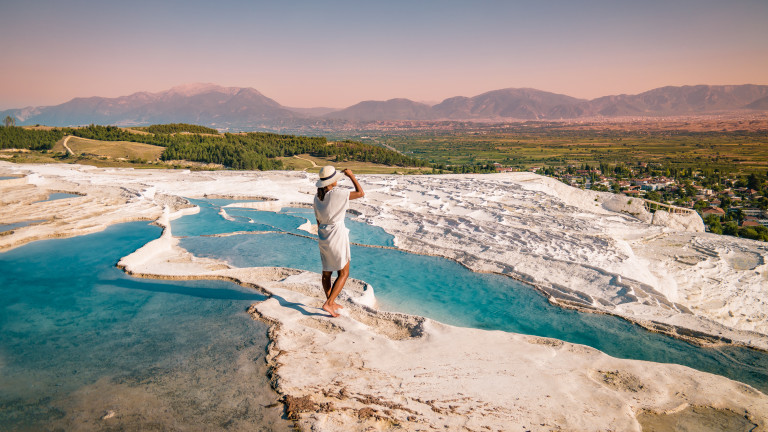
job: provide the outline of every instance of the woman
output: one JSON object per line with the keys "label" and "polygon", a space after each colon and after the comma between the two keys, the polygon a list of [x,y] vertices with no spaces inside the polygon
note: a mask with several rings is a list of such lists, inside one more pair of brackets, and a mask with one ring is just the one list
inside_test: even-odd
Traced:
{"label": "woman", "polygon": [[[349,230],[345,227],[344,218],[350,200],[364,197],[364,192],[351,170],[345,169],[343,173],[339,172],[332,166],[325,166],[321,170],[319,175],[320,179],[316,183],[317,193],[314,199],[314,210],[318,226],[319,246],[322,263],[322,284],[327,299],[321,308],[334,317],[338,316],[337,310],[343,308],[334,301],[345,284],[349,274],[350,251],[349,236]],[[350,179],[355,187],[355,191],[344,190],[336,188],[338,181],[345,175]],[[336,281],[331,285],[331,278],[334,271],[338,272]]]}

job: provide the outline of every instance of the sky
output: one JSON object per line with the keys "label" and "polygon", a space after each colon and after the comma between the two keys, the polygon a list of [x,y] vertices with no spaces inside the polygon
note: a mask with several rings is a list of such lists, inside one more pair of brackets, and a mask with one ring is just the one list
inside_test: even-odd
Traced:
{"label": "sky", "polygon": [[188,83],[212,83],[224,86],[251,87],[287,107],[346,107],[364,100],[384,100],[401,97],[434,104],[452,96],[473,96],[496,89],[529,87],[586,99],[615,94],[637,94],[657,87],[704,84],[768,84],[768,0],[528,0],[381,0],[322,1],[318,0],[117,1],[55,0],[0,1],[0,109],[56,105],[78,97],[117,97],[141,91],[157,92]]}

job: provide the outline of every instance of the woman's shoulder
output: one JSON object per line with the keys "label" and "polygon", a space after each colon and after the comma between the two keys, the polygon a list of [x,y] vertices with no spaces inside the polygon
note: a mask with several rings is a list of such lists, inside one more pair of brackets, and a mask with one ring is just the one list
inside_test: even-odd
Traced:
{"label": "woman's shoulder", "polygon": [[331,195],[337,198],[335,199],[348,199],[350,194],[350,190],[346,189],[335,188],[328,192],[333,194]]}

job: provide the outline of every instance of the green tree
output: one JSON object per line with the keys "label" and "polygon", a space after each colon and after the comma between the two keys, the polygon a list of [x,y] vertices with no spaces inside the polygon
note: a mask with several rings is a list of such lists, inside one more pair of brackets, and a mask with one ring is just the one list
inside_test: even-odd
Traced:
{"label": "green tree", "polygon": [[762,179],[753,173],[748,176],[747,181],[747,187],[751,189],[757,190],[761,190]]}
{"label": "green tree", "polygon": [[758,240],[759,238],[759,234],[751,227],[747,228],[741,228],[739,231],[739,236],[741,237]]}
{"label": "green tree", "polygon": [[726,195],[724,195],[720,197],[721,203],[720,208],[721,208],[726,211],[727,211],[730,206],[732,202],[731,198]]}
{"label": "green tree", "polygon": [[0,148],[15,148],[35,150],[50,150],[58,140],[64,136],[64,132],[58,129],[46,130],[41,130],[27,129],[19,127],[2,127],[0,130]]}
{"label": "green tree", "polygon": [[16,119],[14,118],[9,115],[5,117],[4,121],[4,125],[7,127],[15,126]]}
{"label": "green tree", "polygon": [[697,191],[690,182],[686,182],[686,184],[684,188],[685,190],[685,195],[689,197],[692,197],[696,195]]}
{"label": "green tree", "polygon": [[704,220],[705,224],[709,227],[710,232],[717,234],[722,234],[723,232],[722,226],[721,224],[720,217],[715,215],[708,215]]}
{"label": "green tree", "polygon": [[730,222],[726,222],[723,228],[723,234],[734,236],[738,236],[738,234],[739,228],[737,223],[733,221],[728,221]]}
{"label": "green tree", "polygon": [[152,125],[147,127],[145,131],[155,134],[174,134],[182,132],[201,134],[210,134],[217,135],[220,133],[215,129],[209,128],[204,126],[181,123],[168,124]]}
{"label": "green tree", "polygon": [[740,208],[736,208],[738,209],[731,209],[731,213],[733,214],[733,217],[739,224],[743,222],[745,215],[742,209]]}
{"label": "green tree", "polygon": [[650,191],[645,194],[645,198],[649,200],[654,201],[660,202],[662,199],[661,195],[658,192],[654,191]]}

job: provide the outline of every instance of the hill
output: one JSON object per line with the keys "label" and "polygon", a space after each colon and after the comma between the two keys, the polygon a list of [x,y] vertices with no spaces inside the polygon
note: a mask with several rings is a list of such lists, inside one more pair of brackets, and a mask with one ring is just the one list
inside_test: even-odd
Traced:
{"label": "hill", "polygon": [[591,115],[615,116],[634,115],[685,115],[761,108],[751,105],[762,98],[768,97],[768,86],[747,85],[731,86],[719,86],[697,85],[698,86],[663,87],[636,95],[609,96],[589,101]]}
{"label": "hill", "polygon": [[511,88],[492,91],[472,97],[459,96],[446,99],[432,107],[405,99],[394,99],[387,101],[366,101],[336,112],[325,114],[324,118],[354,121],[415,120],[557,120],[599,116],[608,117],[631,116],[669,116],[690,115],[743,110],[768,110],[768,90],[768,86],[747,85],[731,86],[699,86],[665,87],[656,89],[636,95],[615,95],[589,100],[528,88]]}
{"label": "hill", "polygon": [[510,88],[485,93],[471,98],[461,97],[450,98],[433,107],[436,118],[453,119],[497,119],[501,118],[530,119],[552,118],[558,115],[562,117],[576,117],[581,114],[575,107],[586,101],[568,96],[531,89],[516,89]]}
{"label": "hill", "polygon": [[761,110],[767,110],[768,112],[768,96],[763,98],[762,98],[755,101],[751,103],[746,106],[748,109]]}
{"label": "hill", "polygon": [[337,119],[355,121],[381,121],[404,120],[424,120],[433,119],[432,108],[428,105],[401,98],[384,101],[365,101],[349,107],[343,110],[333,112],[323,116],[330,119]]}
{"label": "hill", "polygon": [[69,136],[53,145],[52,152],[67,153],[71,151],[73,155],[82,156],[90,156],[99,158],[123,160],[141,162],[159,160],[164,150],[164,147],[142,143],[123,141],[103,141],[71,136]]}
{"label": "hill", "polygon": [[[79,128],[68,128],[0,127],[0,149],[35,150],[47,153],[51,150],[62,158],[73,157],[120,159],[143,161],[159,159],[163,161],[186,161],[218,165],[229,168],[251,170],[265,170],[282,169],[284,158],[302,154],[339,162],[353,161],[400,167],[429,167],[428,163],[382,147],[349,140],[330,142],[325,138],[256,132],[232,134],[190,133],[186,130],[207,130],[199,126],[186,124],[152,125],[144,129],[158,132],[137,131],[111,126],[92,125]],[[74,146],[67,146],[70,140]]]}
{"label": "hill", "polygon": [[94,97],[86,98],[76,98],[63,104],[55,106],[11,110],[1,113],[3,117],[10,115],[16,117],[21,125],[40,124],[55,126],[74,126],[92,124],[111,124],[129,126],[163,123],[191,123],[225,129],[231,127],[244,128],[275,124],[303,117],[301,115],[289,110],[252,88],[222,87],[210,84],[195,84],[176,87],[160,93],[139,92],[128,96],[113,98]]}
{"label": "hill", "polygon": [[556,120],[592,117],[649,116],[680,116],[742,111],[768,111],[768,85],[733,85],[715,86],[705,85],[657,88],[637,95],[612,95],[589,100],[528,88],[511,88],[491,91],[472,97],[458,96],[449,98],[433,106],[402,98],[379,101],[365,101],[335,112],[328,108],[287,108],[252,88],[224,87],[211,84],[191,84],[156,93],[140,92],[116,98],[91,97],[74,99],[61,105],[7,110],[0,113],[0,117],[13,116],[19,125],[45,124],[52,126],[69,126],[93,124],[136,126],[163,123],[192,123],[224,130],[280,130],[287,129],[311,131],[318,125],[339,122],[456,120],[491,121],[527,120]]}

